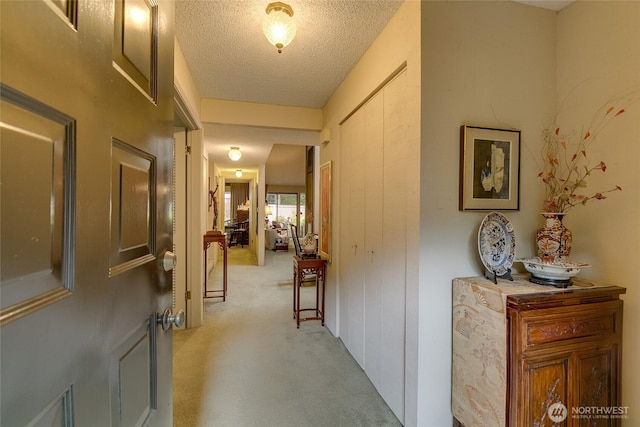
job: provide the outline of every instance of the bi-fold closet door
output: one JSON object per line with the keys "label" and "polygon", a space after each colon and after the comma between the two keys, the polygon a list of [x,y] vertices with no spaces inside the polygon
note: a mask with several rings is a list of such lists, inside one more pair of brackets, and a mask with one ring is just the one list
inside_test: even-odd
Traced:
{"label": "bi-fold closet door", "polygon": [[340,264],[340,335],[347,348],[366,373],[401,422],[404,418],[405,328],[405,299],[407,247],[406,192],[406,158],[408,152],[405,134],[407,129],[405,109],[406,72],[401,72],[373,96],[341,125],[341,172],[340,193],[341,197]]}

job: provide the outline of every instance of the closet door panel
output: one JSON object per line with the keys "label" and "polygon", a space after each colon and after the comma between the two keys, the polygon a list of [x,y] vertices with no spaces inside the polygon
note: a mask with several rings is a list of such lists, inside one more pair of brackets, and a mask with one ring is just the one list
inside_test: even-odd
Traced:
{"label": "closet door panel", "polygon": [[365,137],[364,132],[366,128],[363,115],[358,112],[343,124],[343,131],[346,135],[342,142],[345,146],[345,157],[342,159],[347,169],[349,188],[345,189],[347,194],[348,213],[346,218],[342,218],[342,222],[346,225],[345,239],[348,243],[345,248],[344,261],[341,265],[346,271],[344,284],[347,294],[346,309],[348,313],[346,324],[348,338],[344,344],[362,368],[364,364],[364,238],[364,174],[365,168],[362,155],[364,149]]}
{"label": "closet door panel", "polygon": [[352,252],[353,256],[351,261],[353,269],[350,278],[350,293],[349,298],[351,349],[352,355],[362,368],[364,364],[364,332],[365,328],[364,317],[365,308],[364,301],[365,286],[364,267],[364,229],[365,225],[363,207],[365,202],[364,197],[364,165],[361,158],[362,148],[364,144],[363,131],[365,123],[359,123],[357,136],[350,161],[351,179],[350,214],[349,223],[353,244]]}
{"label": "closet door panel", "polygon": [[414,163],[410,157],[406,135],[408,124],[403,96],[406,91],[406,73],[402,72],[385,86],[348,119],[341,127],[340,240],[339,268],[340,288],[340,335],[348,350],[363,369],[400,421],[404,422],[405,334],[405,320],[408,234],[417,230],[407,230],[407,208],[411,195],[408,191],[409,177],[415,180],[416,171],[407,170],[406,165]]}
{"label": "closet door panel", "polygon": [[381,339],[383,298],[382,264],[383,253],[382,244],[383,212],[382,206],[383,194],[383,103],[383,94],[379,92],[361,108],[366,125],[365,136],[366,145],[364,151],[365,201],[364,205],[365,217],[365,299],[364,303],[365,311],[365,334],[364,341],[365,371],[377,389],[381,391],[382,381],[382,343]]}
{"label": "closet door panel", "polygon": [[339,164],[340,172],[339,189],[338,193],[340,198],[339,208],[340,222],[339,239],[337,239],[339,248],[338,255],[339,259],[338,284],[338,311],[339,315],[338,320],[338,333],[341,339],[347,348],[350,349],[349,320],[349,289],[350,277],[353,273],[352,259],[353,255],[352,253],[353,239],[351,235],[351,230],[348,221],[350,217],[350,189],[351,185],[350,180],[350,166],[347,161],[351,156],[350,147],[354,138],[355,127],[352,122],[348,122],[340,127],[340,160]]}
{"label": "closet door panel", "polygon": [[405,316],[407,248],[407,199],[412,196],[407,193],[409,171],[405,168],[409,164],[408,153],[406,107],[406,72],[402,72],[384,88],[383,175],[382,210],[385,221],[381,231],[383,254],[380,258],[383,303],[381,317],[381,336],[382,394],[389,406],[400,420],[404,420],[405,334]]}

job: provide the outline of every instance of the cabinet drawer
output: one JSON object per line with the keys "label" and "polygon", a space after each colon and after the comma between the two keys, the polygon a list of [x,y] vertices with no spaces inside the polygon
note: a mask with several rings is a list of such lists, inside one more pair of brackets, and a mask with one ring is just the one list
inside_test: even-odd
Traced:
{"label": "cabinet drawer", "polygon": [[579,318],[571,317],[551,322],[547,321],[539,321],[526,322],[527,338],[527,345],[534,345],[595,335],[599,336],[615,333],[615,313],[607,313],[609,314],[590,318]]}
{"label": "cabinet drawer", "polygon": [[563,315],[555,313],[522,319],[523,345],[525,349],[545,344],[581,339],[596,339],[600,340],[608,336],[615,337],[619,330],[621,310],[615,309],[595,310],[586,313],[571,312]]}

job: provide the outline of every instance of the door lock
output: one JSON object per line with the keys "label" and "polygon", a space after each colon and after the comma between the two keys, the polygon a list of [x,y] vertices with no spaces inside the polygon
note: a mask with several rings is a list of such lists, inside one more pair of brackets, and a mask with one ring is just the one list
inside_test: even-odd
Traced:
{"label": "door lock", "polygon": [[176,265],[177,261],[177,257],[173,252],[166,250],[168,251],[165,251],[162,259],[162,263],[164,270],[168,272],[169,271],[173,269]]}

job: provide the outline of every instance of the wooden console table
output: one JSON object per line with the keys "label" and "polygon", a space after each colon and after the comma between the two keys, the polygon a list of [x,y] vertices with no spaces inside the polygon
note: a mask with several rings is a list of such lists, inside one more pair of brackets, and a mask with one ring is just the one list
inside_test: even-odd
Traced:
{"label": "wooden console table", "polygon": [[[622,287],[603,285],[575,278],[573,286],[563,289],[533,284],[524,276],[514,276],[514,281],[500,281],[496,284],[482,277],[453,279],[453,300],[452,409],[455,425],[473,426],[478,425],[521,427],[560,425],[571,427],[594,421],[575,415],[574,409],[620,407],[621,354],[623,301],[618,297],[626,291]],[[621,419],[596,419],[598,426],[619,426]]]}
{"label": "wooden console table", "polygon": [[[204,268],[204,287],[203,298],[222,298],[223,301],[226,301],[227,287],[227,253],[226,234],[221,232],[213,232],[209,231],[203,236]],[[207,269],[207,250],[211,243],[217,243],[218,243],[223,252],[223,288],[215,290],[207,290],[207,278],[208,274]]]}
{"label": "wooden console table", "polygon": [[[302,258],[298,256],[293,256],[293,314],[298,329],[300,326],[300,322],[310,320],[321,320],[321,323],[324,327],[325,297],[325,273],[326,261],[319,258]],[[314,308],[300,308],[300,289],[305,277],[315,274],[316,296]],[[315,316],[301,318],[300,313],[305,311],[310,311],[315,312]],[[319,290],[322,285],[322,291]]]}

